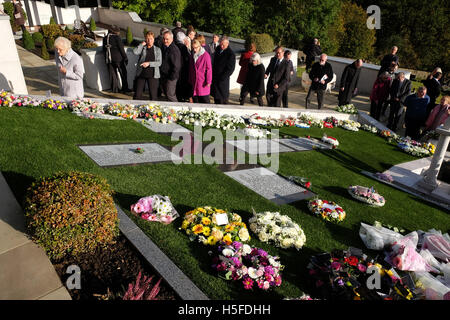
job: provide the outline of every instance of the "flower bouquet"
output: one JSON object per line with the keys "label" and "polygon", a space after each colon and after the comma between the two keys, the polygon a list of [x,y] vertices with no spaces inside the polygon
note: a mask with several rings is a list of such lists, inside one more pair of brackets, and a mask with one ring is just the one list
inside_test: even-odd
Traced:
{"label": "flower bouquet", "polygon": [[296,176],[288,176],[287,179],[294,182],[295,183],[307,189],[310,189],[311,187],[311,183],[307,178]]}
{"label": "flower bouquet", "polygon": [[311,126],[305,123],[296,123],[295,126],[299,128],[309,129],[310,127]]}
{"label": "flower bouquet", "polygon": [[99,103],[91,101],[93,100],[88,99],[85,99],[81,100],[75,100],[71,101],[69,107],[73,112],[92,113],[104,114],[105,112],[103,107],[104,106]]}
{"label": "flower bouquet", "polygon": [[307,124],[311,126],[315,126],[321,128],[323,128],[323,121],[308,114],[303,114],[297,119],[296,123],[303,123]]}
{"label": "flower bouquet", "polygon": [[344,120],[340,121],[340,127],[347,130],[356,132],[360,130],[359,129],[361,125],[360,123],[352,120]]}
{"label": "flower bouquet", "polygon": [[243,285],[244,289],[249,290],[256,288],[266,291],[274,287],[280,286],[282,282],[281,271],[285,268],[279,261],[279,257],[273,257],[263,250],[258,248],[253,248],[248,245],[236,241],[228,245],[221,243],[217,248],[217,252],[213,259],[212,267],[218,272],[220,277],[229,280],[238,281]]}
{"label": "flower bouquet", "polygon": [[139,147],[137,147],[134,151],[135,153],[140,154],[144,153],[145,151],[143,148]]}
{"label": "flower bouquet", "polygon": [[153,121],[165,124],[166,123],[172,123],[177,121],[177,114],[175,110],[167,108],[152,104],[144,105],[139,107],[139,118],[144,118],[149,121]]}
{"label": "flower bouquet", "polygon": [[245,127],[243,131],[244,134],[253,138],[262,139],[264,139],[271,135],[271,132],[268,130],[259,128],[259,127],[252,125]]}
{"label": "flower bouquet", "polygon": [[308,207],[311,212],[315,215],[322,217],[322,219],[332,222],[341,222],[346,218],[346,213],[343,208],[338,205],[334,202],[325,200],[317,199],[313,199],[308,202]]}
{"label": "flower bouquet", "polygon": [[378,129],[374,126],[369,125],[365,124],[364,123],[361,127],[362,130],[370,132],[376,134],[378,133]]}
{"label": "flower bouquet", "polygon": [[321,140],[321,141],[331,145],[335,148],[338,146],[339,146],[339,142],[336,138],[329,136],[328,136],[325,134],[324,134]]}
{"label": "flower bouquet", "polygon": [[179,216],[178,212],[174,208],[168,196],[153,195],[146,197],[142,198],[135,204],[131,205],[131,212],[145,220],[149,221],[153,221],[160,222],[165,224],[169,224]]}
{"label": "flower bouquet", "polygon": [[[309,275],[307,279],[312,291],[317,297],[328,300],[414,300],[416,297],[412,290],[403,283],[400,276],[394,269],[383,267],[387,264],[384,261],[379,263],[369,258],[359,250],[357,248],[358,253],[353,253],[352,247],[349,251],[338,250],[334,250],[330,253],[325,253],[317,255],[311,257],[308,267]],[[369,277],[375,273],[380,276],[379,288],[372,288],[367,285],[372,283]]]}
{"label": "flower bouquet", "polygon": [[139,113],[138,109],[133,105],[128,104],[124,105],[121,104],[116,102],[105,107],[105,112],[114,116],[121,117],[125,119],[135,119],[138,117]]}
{"label": "flower bouquet", "polygon": [[[426,157],[431,155],[434,153],[435,147],[430,143],[422,145],[415,145],[409,141],[403,140],[403,141],[398,143],[397,146],[404,152],[417,157]],[[428,146],[431,145],[432,147]]]}
{"label": "flower bouquet", "polygon": [[336,109],[337,112],[345,113],[350,114],[356,114],[359,112],[353,104],[348,104],[346,105],[338,106]]}
{"label": "flower bouquet", "polygon": [[60,101],[60,100],[46,99],[42,104],[43,107],[47,109],[58,110],[62,110],[66,108],[67,107],[66,103]]}
{"label": "flower bouquet", "polygon": [[223,241],[226,245],[230,245],[233,241],[240,241],[245,242],[250,240],[250,236],[246,225],[238,214],[226,212],[226,211],[208,206],[204,207],[199,207],[186,213],[180,229],[185,231],[191,241],[197,240],[205,245],[214,245],[218,242]]}
{"label": "flower bouquet", "polygon": [[327,117],[324,121],[330,124],[334,127],[337,127],[339,124],[339,120],[337,118],[330,116],[331,117]]}
{"label": "flower bouquet", "polygon": [[384,197],[383,197],[377,193],[373,187],[369,188],[360,186],[356,185],[358,186],[349,186],[348,191],[351,196],[356,199],[360,201],[376,207],[381,207],[385,205],[385,201]]}
{"label": "flower bouquet", "polygon": [[253,210],[253,217],[249,219],[250,230],[258,235],[259,240],[263,242],[273,242],[278,247],[286,249],[293,247],[299,251],[306,242],[306,237],[303,231],[298,224],[294,223],[290,217],[285,215],[282,215],[278,212],[271,212],[257,213]]}

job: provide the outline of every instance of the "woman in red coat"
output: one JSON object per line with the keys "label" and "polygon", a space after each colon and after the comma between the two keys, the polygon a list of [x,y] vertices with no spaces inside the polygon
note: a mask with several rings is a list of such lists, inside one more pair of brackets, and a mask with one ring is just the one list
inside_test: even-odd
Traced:
{"label": "woman in red coat", "polygon": [[250,60],[251,57],[256,50],[256,47],[254,43],[250,43],[248,47],[246,52],[242,53],[240,59],[239,64],[241,67],[238,77],[237,82],[242,85],[245,83],[246,78],[248,70],[248,67]]}
{"label": "woman in red coat", "polygon": [[212,71],[211,60],[210,56],[202,46],[198,40],[194,40],[192,43],[192,47],[193,53],[190,58],[189,81],[192,86],[193,90],[193,101],[196,103],[209,103],[210,89],[212,81]]}
{"label": "woman in red coat", "polygon": [[379,121],[383,104],[388,98],[390,89],[390,78],[388,72],[383,72],[376,80],[373,87],[370,97],[371,103],[370,112],[370,116],[374,118]]}

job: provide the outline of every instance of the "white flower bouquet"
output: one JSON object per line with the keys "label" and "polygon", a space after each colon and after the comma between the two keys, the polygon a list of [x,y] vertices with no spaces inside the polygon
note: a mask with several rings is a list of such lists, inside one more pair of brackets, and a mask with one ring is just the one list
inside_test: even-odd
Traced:
{"label": "white flower bouquet", "polygon": [[381,207],[385,205],[385,199],[381,195],[377,193],[373,187],[369,188],[356,185],[358,186],[349,186],[348,191],[351,196],[356,199],[360,201],[376,207]]}

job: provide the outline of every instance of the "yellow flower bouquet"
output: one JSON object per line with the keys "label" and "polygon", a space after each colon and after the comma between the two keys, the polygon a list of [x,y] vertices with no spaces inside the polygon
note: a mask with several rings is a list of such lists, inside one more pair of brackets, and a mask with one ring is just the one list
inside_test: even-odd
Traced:
{"label": "yellow flower bouquet", "polygon": [[227,212],[221,209],[214,208],[209,206],[199,207],[186,213],[180,229],[185,231],[191,241],[197,240],[205,245],[214,245],[218,242],[222,241],[227,245],[231,245],[234,241],[245,242],[250,240],[250,236],[246,225],[238,214]]}

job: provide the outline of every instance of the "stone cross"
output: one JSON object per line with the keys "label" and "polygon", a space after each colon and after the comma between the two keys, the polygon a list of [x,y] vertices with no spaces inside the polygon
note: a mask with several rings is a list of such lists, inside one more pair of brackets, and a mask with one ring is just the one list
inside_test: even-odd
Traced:
{"label": "stone cross", "polygon": [[437,179],[442,163],[443,163],[450,140],[450,118],[448,118],[444,125],[437,128],[436,132],[440,134],[438,142],[435,153],[432,159],[429,167],[423,174],[423,179],[418,182],[417,186],[424,188],[426,191],[431,192],[436,189],[440,185]]}

